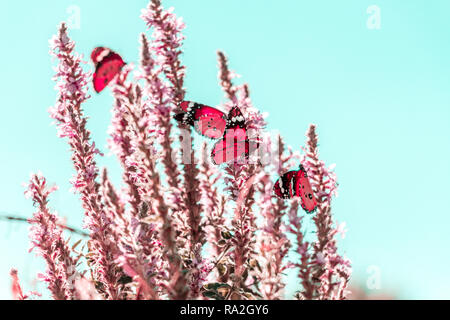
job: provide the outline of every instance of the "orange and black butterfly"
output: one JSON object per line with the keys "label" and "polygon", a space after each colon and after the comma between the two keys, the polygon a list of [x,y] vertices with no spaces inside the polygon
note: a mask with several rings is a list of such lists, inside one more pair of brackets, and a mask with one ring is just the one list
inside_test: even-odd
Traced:
{"label": "orange and black butterfly", "polygon": [[313,213],[317,208],[318,203],[308,178],[307,173],[304,167],[301,164],[299,170],[289,171],[282,175],[274,185],[274,193],[280,198],[285,199],[289,199],[293,197],[301,197],[301,205],[304,210],[308,213]]}
{"label": "orange and black butterfly", "polygon": [[94,64],[96,69],[93,78],[93,82],[94,90],[98,93],[102,91],[114,78],[121,70],[126,64],[123,60],[120,55],[109,49],[104,47],[98,47],[93,50],[91,54],[91,58]]}

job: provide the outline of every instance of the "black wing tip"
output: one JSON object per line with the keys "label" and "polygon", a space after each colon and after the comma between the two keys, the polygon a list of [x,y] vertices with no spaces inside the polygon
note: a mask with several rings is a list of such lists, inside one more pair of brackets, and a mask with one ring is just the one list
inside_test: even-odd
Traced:
{"label": "black wing tip", "polygon": [[185,118],[186,113],[177,113],[179,114],[175,114],[173,117],[175,120],[185,125],[188,125],[193,126],[194,124],[194,123],[189,117],[187,121]]}
{"label": "black wing tip", "polygon": [[177,113],[179,114],[176,114],[172,117],[176,120],[182,122],[184,117],[185,113]]}

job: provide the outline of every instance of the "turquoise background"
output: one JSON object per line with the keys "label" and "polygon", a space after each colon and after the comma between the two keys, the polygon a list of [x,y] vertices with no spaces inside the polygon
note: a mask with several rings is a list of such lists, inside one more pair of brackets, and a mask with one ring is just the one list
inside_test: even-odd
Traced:
{"label": "turquoise background", "polygon": [[[335,163],[340,185],[339,196],[333,204],[336,220],[347,222],[348,234],[339,246],[354,263],[353,283],[373,294],[388,292],[399,298],[450,299],[449,215],[448,198],[450,139],[450,36],[450,1],[381,1],[347,0],[343,1],[253,0],[179,0],[165,2],[165,6],[175,6],[175,11],[187,24],[183,59],[187,69],[188,98],[215,105],[225,100],[217,83],[216,50],[223,49],[229,57],[232,69],[243,76],[240,81],[249,82],[254,105],[270,115],[268,129],[280,131],[290,145],[298,149],[304,144],[304,134],[310,122],[317,124],[322,158],[329,164]],[[30,217],[32,210],[30,201],[24,199],[21,183],[27,181],[30,172],[41,170],[50,182],[59,184],[60,190],[52,197],[51,206],[67,219],[68,225],[81,226],[81,210],[77,196],[69,192],[69,179],[73,172],[67,143],[57,137],[46,110],[55,102],[52,62],[48,52],[48,40],[56,31],[57,24],[70,16],[66,9],[73,4],[80,8],[80,28],[71,30],[70,35],[77,43],[76,50],[87,58],[94,46],[105,45],[121,53],[128,62],[138,61],[138,38],[146,26],[139,16],[148,1],[7,1],[0,1],[1,60],[0,94],[0,212]],[[17,267],[26,291],[33,288],[36,273],[45,269],[41,259],[27,253],[29,246],[26,225],[0,222],[0,298],[10,298],[9,268]],[[98,146],[105,152],[112,97],[106,93],[94,96],[83,106],[90,118],[89,127]],[[377,5],[381,11],[381,29],[367,29],[367,7]],[[120,179],[119,167],[113,155],[107,155],[98,162],[109,167],[115,181]],[[370,266],[379,271],[381,288],[372,290],[366,287]],[[291,283],[287,291],[296,290]]]}

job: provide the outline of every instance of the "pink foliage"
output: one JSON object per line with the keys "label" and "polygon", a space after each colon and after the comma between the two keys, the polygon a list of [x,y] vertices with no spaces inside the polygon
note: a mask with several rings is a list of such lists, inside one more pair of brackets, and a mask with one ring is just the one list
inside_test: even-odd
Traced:
{"label": "pink foliage", "polygon": [[[81,56],[74,51],[76,45],[68,37],[66,25],[62,24],[57,35],[51,41],[51,52],[58,60],[55,79],[58,95],[56,105],[50,109],[50,115],[56,122],[59,136],[68,140],[75,174],[71,181],[75,192],[79,195],[84,210],[85,228],[90,232],[86,250],[76,253],[68,245],[57,217],[48,207],[48,198],[54,188],[47,185],[45,178],[33,174],[26,192],[38,209],[30,220],[32,245],[48,266],[42,277],[54,299],[286,299],[284,275],[294,269],[298,276],[298,299],[345,299],[350,272],[350,262],[338,253],[336,237],[343,227],[337,227],[331,213],[331,202],[336,193],[336,175],[319,159],[315,126],[309,126],[303,159],[285,147],[281,137],[263,140],[266,124],[263,114],[253,106],[248,84],[237,86],[233,83],[236,74],[229,70],[227,58],[219,51],[219,81],[227,100],[222,108],[228,110],[235,105],[239,106],[253,135],[259,139],[264,153],[278,145],[274,160],[269,163],[259,161],[231,162],[219,167],[211,163],[209,146],[205,142],[200,151],[194,148],[194,138],[198,139],[189,126],[172,121],[185,94],[184,79],[186,69],[181,62],[184,23],[170,9],[165,11],[159,0],[152,0],[141,16],[151,31],[150,37],[141,34],[141,58],[136,71],[133,64],[126,65],[110,85],[114,99],[108,144],[121,165],[123,188],[116,189],[104,168],[100,177],[95,158],[101,155],[91,138],[82,106],[89,96],[90,73],[83,72]],[[307,170],[319,205],[312,219],[317,229],[317,239],[306,240],[302,224],[305,217],[298,199],[286,200],[277,198],[273,192],[273,185],[279,175],[298,166],[301,162]],[[24,299],[16,273],[11,273],[13,280],[13,296]],[[79,272],[79,259],[86,259],[88,269]]]}
{"label": "pink foliage", "polygon": [[25,194],[31,198],[37,210],[29,221],[31,225],[30,232],[30,237],[32,245],[31,250],[36,249],[38,255],[42,256],[46,262],[48,267],[45,273],[40,275],[41,280],[46,281],[54,299],[62,300],[78,298],[74,285],[77,275],[77,267],[78,259],[72,257],[72,253],[67,243],[63,238],[62,233],[62,229],[58,225],[58,218],[56,214],[51,212],[48,207],[48,197],[57,188],[48,186],[44,177],[37,175],[33,175],[30,180],[28,187]]}

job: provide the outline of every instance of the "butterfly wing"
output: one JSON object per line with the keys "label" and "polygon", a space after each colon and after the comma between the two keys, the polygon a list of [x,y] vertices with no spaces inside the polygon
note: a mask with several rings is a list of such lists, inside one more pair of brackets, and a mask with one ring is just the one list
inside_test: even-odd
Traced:
{"label": "butterfly wing", "polygon": [[289,199],[293,197],[293,179],[295,175],[296,175],[298,171],[288,171],[279,178],[274,185],[273,189],[276,196],[282,199]]}
{"label": "butterfly wing", "polygon": [[212,159],[214,164],[218,165],[232,161],[238,161],[244,158],[248,158],[248,151],[250,148],[249,141],[245,140],[245,134],[243,130],[237,129],[236,131],[232,130],[233,131],[227,130],[227,131],[222,139],[215,144],[211,154]]}
{"label": "butterfly wing", "polygon": [[[226,152],[227,148],[227,144],[225,139],[222,139],[215,143],[215,144],[211,153],[212,162],[216,165],[219,165],[226,162],[228,161],[226,161],[229,156]],[[231,149],[232,148],[228,149],[231,150]]]}
{"label": "butterfly wing", "polygon": [[317,208],[318,203],[311,185],[307,175],[307,173],[303,166],[300,166],[300,168],[297,172],[293,179],[294,195],[301,198],[302,208],[308,213],[313,213]]}
{"label": "butterfly wing", "polygon": [[237,107],[233,107],[228,114],[227,121],[223,138],[215,144],[211,154],[213,163],[220,164],[232,161],[236,161],[238,162],[244,159],[247,160],[249,157],[249,153],[257,148],[258,144],[257,142],[249,141],[247,137],[247,130],[245,120],[239,108]]}
{"label": "butterfly wing", "polygon": [[198,133],[209,138],[217,139],[223,136],[227,122],[225,114],[216,108],[190,101],[182,101],[179,106],[185,112],[175,115],[174,119],[184,124],[193,126]]}
{"label": "butterfly wing", "polygon": [[185,112],[177,114],[174,117],[175,120],[183,124],[192,126],[194,125],[194,121],[190,113],[183,113]]}
{"label": "butterfly wing", "polygon": [[236,106],[232,108],[228,114],[227,121],[226,130],[235,130],[239,128],[243,129],[246,132],[247,129],[245,119],[240,109]]}
{"label": "butterfly wing", "polygon": [[194,127],[198,133],[212,139],[217,139],[223,136],[227,122],[226,119],[225,114],[219,110],[211,107],[202,105],[200,108],[196,109],[194,116]]}
{"label": "butterfly wing", "polygon": [[179,122],[186,125],[193,126],[194,124],[194,115],[198,104],[194,102],[190,101],[182,101],[179,105],[179,107],[184,111],[180,113],[179,113],[174,116],[174,119]]}
{"label": "butterfly wing", "polygon": [[198,104],[192,101],[182,101],[179,105],[179,106],[183,111],[187,113],[196,108],[196,104],[197,106]]}
{"label": "butterfly wing", "polygon": [[114,78],[118,74],[119,74],[125,63],[121,57],[116,53],[107,48],[99,47],[95,48],[91,55],[92,60],[96,66],[96,70],[94,74],[93,79],[94,90],[98,93],[105,89],[105,88]]}
{"label": "butterfly wing", "polygon": [[91,59],[93,62],[95,66],[108,55],[111,51],[110,49],[103,47],[95,47],[91,54]]}

